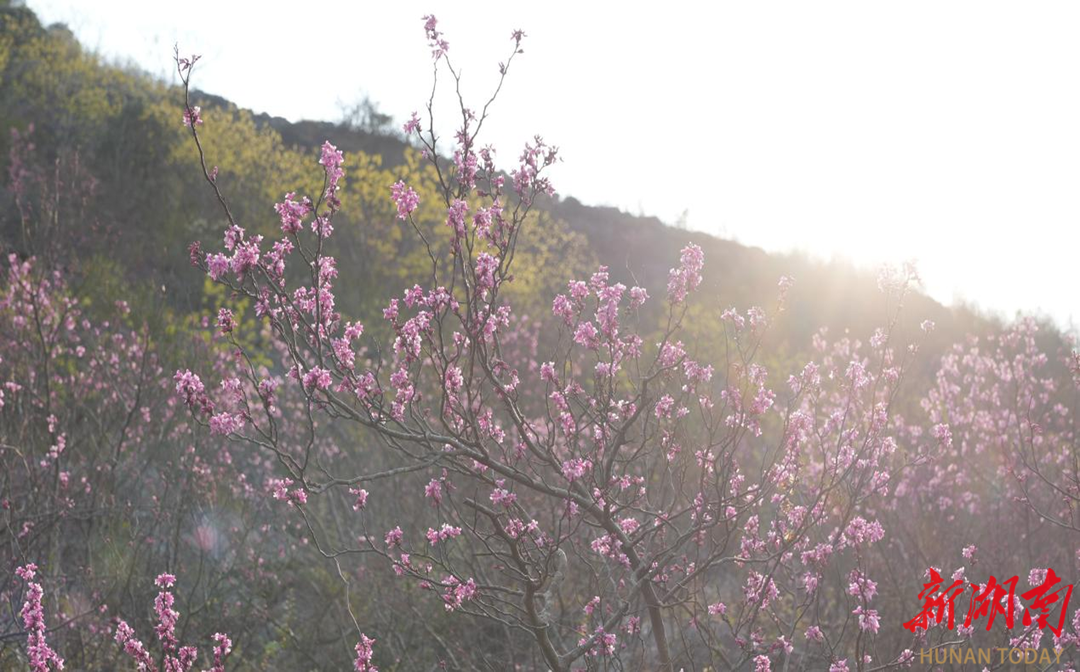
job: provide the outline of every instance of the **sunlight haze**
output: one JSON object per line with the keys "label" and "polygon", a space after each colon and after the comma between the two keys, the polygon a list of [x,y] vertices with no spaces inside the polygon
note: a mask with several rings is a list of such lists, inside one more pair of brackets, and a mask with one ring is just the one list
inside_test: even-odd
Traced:
{"label": "sunlight haze", "polygon": [[[258,111],[288,118],[337,120],[341,106],[367,95],[399,123],[423,107],[432,69],[420,16],[434,11],[450,44],[450,55],[463,70],[466,99],[478,108],[497,81],[496,65],[510,54],[512,28],[526,31],[525,53],[516,59],[486,131],[487,141],[502,148],[503,167],[534,133],[559,146],[564,161],[552,175],[558,194],[676,222],[685,210],[689,227],[774,251],[803,251],[819,258],[841,257],[862,266],[915,258],[929,294],[947,304],[961,300],[1009,318],[1018,310],[1050,315],[1066,328],[1076,316],[1080,242],[1080,6],[1073,3],[928,2],[718,3],[544,3],[360,3],[206,3],[34,0],[26,3],[48,23],[65,22],[87,48],[173,82],[172,47],[202,55],[194,86]],[[442,131],[449,152],[451,104],[445,104]]]}

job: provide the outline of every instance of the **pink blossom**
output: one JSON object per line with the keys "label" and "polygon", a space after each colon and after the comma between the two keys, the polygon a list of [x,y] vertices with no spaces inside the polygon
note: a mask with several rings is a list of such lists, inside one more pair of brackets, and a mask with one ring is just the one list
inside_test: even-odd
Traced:
{"label": "pink blossom", "polygon": [[881,540],[884,536],[884,530],[878,521],[868,522],[860,516],[858,516],[852,519],[845,531],[845,536],[849,542],[858,545],[870,544]]}
{"label": "pink blossom", "polygon": [[230,268],[238,278],[243,278],[251,269],[255,268],[260,257],[259,246],[262,240],[262,236],[255,236],[250,239],[238,245],[233,256],[229,262]]}
{"label": "pink blossom", "polygon": [[551,197],[554,193],[554,189],[547,177],[542,175],[544,168],[554,164],[558,155],[558,148],[549,145],[539,136],[535,136],[533,143],[527,143],[520,157],[520,166],[511,172],[515,191],[524,204],[532,205],[534,194],[544,193]]}
{"label": "pink blossom", "polygon": [[582,478],[592,467],[592,463],[588,460],[580,458],[574,458],[563,463],[562,468],[562,475],[569,481],[573,481]]}
{"label": "pink blossom", "polygon": [[302,219],[312,211],[312,203],[306,196],[297,202],[295,192],[290,192],[285,195],[283,202],[277,204],[273,207],[280,217],[282,231],[287,234],[295,234],[302,230]]}
{"label": "pink blossom", "polygon": [[498,487],[493,490],[490,496],[492,503],[509,509],[517,499],[516,495],[503,488],[505,481],[500,479],[497,483]]}
{"label": "pink blossom", "polygon": [[466,602],[475,598],[477,591],[477,587],[474,579],[470,578],[463,582],[459,581],[456,577],[450,576],[445,581],[449,587],[445,589],[443,596],[444,606],[446,610],[451,612],[458,609]]}
{"label": "pink blossom", "polygon": [[219,309],[217,324],[222,334],[227,334],[232,332],[235,327],[235,320],[232,311],[226,308]]}
{"label": "pink blossom", "polygon": [[657,401],[654,411],[655,416],[659,419],[662,418],[670,418],[672,414],[672,409],[674,405],[674,399],[669,395],[666,394]]}
{"label": "pink blossom", "polygon": [[877,634],[880,624],[877,611],[872,609],[866,609],[860,605],[852,613],[857,615],[860,629]]}
{"label": "pink blossom", "polygon": [[442,502],[442,487],[440,479],[431,479],[424,489],[425,497],[432,500],[432,503],[437,506]]}
{"label": "pink blossom", "polygon": [[328,389],[332,383],[332,379],[330,371],[321,367],[314,367],[304,374],[302,378],[302,383],[306,391],[311,392],[317,389],[322,390]]}
{"label": "pink blossom", "polygon": [[495,273],[499,266],[499,259],[483,251],[477,256],[475,268],[476,283],[478,288],[482,291],[493,289],[496,283]]}
{"label": "pink blossom", "polygon": [[174,377],[176,393],[181,396],[188,407],[193,410],[198,406],[204,410],[210,404],[206,397],[204,385],[198,375],[193,373],[189,370],[178,370]]}
{"label": "pink blossom", "polygon": [[388,547],[400,546],[403,537],[403,533],[399,525],[386,534],[385,543]]}
{"label": "pink blossom", "polygon": [[372,663],[373,657],[373,646],[376,640],[372,639],[361,633],[360,640],[355,647],[355,651],[356,659],[354,665],[355,672],[378,672],[378,668]]}
{"label": "pink blossom", "polygon": [[423,17],[425,32],[429,41],[429,46],[432,50],[433,60],[439,60],[448,50],[449,46],[447,41],[442,34],[437,28],[437,18],[433,15],[427,15]]}
{"label": "pink blossom", "polygon": [[575,330],[574,337],[574,341],[583,347],[590,349],[596,349],[599,345],[599,333],[592,322],[586,321],[580,323]]}
{"label": "pink blossom", "polygon": [[591,636],[582,638],[578,641],[579,646],[585,646],[591,638],[594,643],[588,650],[587,655],[592,657],[601,656],[609,656],[614,655],[616,649],[617,639],[615,633],[607,633],[602,626],[598,626]]}
{"label": "pink blossom", "polygon": [[444,523],[440,529],[436,530],[432,528],[428,529],[425,535],[430,544],[434,545],[441,541],[445,541],[460,536],[462,532],[461,528]]}
{"label": "pink blossom", "polygon": [[747,602],[759,605],[763,609],[767,608],[771,602],[779,596],[779,590],[775,585],[774,581],[755,571],[751,571],[743,590]]}
{"label": "pink blossom", "polygon": [[171,652],[177,649],[178,643],[175,633],[175,628],[180,614],[173,608],[174,602],[174,596],[169,590],[175,583],[175,576],[168,574],[160,574],[155,580],[154,584],[161,589],[154,601],[155,612],[158,618],[158,623],[154,628],[165,652]]}
{"label": "pink blossom", "polygon": [[183,117],[183,124],[187,127],[202,125],[203,121],[201,117],[201,106],[193,106],[185,110]]}
{"label": "pink blossom", "polygon": [[[344,175],[344,171],[341,167],[344,162],[343,153],[327,141],[322,144],[319,163],[324,166],[326,178],[326,187],[324,195],[331,210],[336,210],[339,204],[336,196],[339,188],[339,181]],[[324,235],[328,235],[325,226],[321,229]]]}
{"label": "pink blossom", "polygon": [[221,412],[210,417],[209,424],[211,434],[225,436],[237,432],[243,427],[244,421],[241,415],[225,412]]}
{"label": "pink blossom", "polygon": [[419,196],[414,190],[406,186],[404,182],[400,181],[391,186],[392,198],[396,205],[398,218],[402,220],[406,220],[412,212],[416,210],[419,204]]}
{"label": "pink blossom", "polygon": [[267,487],[275,500],[284,501],[294,505],[301,505],[306,503],[308,496],[306,491],[302,488],[289,489],[294,483],[292,479],[288,478],[281,479],[272,478],[267,481]]}
{"label": "pink blossom", "polygon": [[669,274],[668,289],[668,296],[670,301],[675,304],[683,303],[689,293],[698,287],[702,279],[701,274],[704,261],[704,255],[700,247],[694,244],[690,244],[682,249],[679,267],[671,270]]}
{"label": "pink blossom", "polygon": [[215,633],[212,638],[215,643],[213,650],[213,667],[207,672],[225,672],[225,661],[232,650],[232,642],[228,636],[222,633]]}
{"label": "pink blossom", "polygon": [[466,229],[465,220],[468,209],[468,203],[461,199],[455,199],[451,204],[448,211],[447,224],[453,232],[456,240],[460,240],[464,238],[466,234]]}
{"label": "pink blossom", "polygon": [[116,627],[115,638],[116,643],[122,646],[124,651],[138,664],[140,670],[148,670],[153,672],[156,668],[153,658],[142,642],[136,639],[134,631],[125,621],[119,620]]}
{"label": "pink blossom", "polygon": [[586,605],[584,608],[584,612],[588,615],[592,615],[595,609],[599,606],[600,600],[600,596],[594,596]]}
{"label": "pink blossom", "polygon": [[357,497],[356,498],[352,508],[356,511],[365,509],[368,497],[368,491],[361,488],[350,488],[349,492]]}
{"label": "pink blossom", "polygon": [[552,311],[554,315],[561,317],[568,326],[572,323],[576,311],[573,303],[566,295],[560,294],[555,297],[552,306]]}
{"label": "pink blossom", "polygon": [[460,368],[456,366],[451,366],[446,369],[445,382],[447,392],[453,395],[461,391],[464,384],[464,380],[462,372]]}
{"label": "pink blossom", "polygon": [[42,586],[34,581],[37,565],[30,563],[24,566],[16,568],[16,574],[28,584],[27,597],[20,612],[27,635],[27,655],[29,659],[30,669],[34,672],[49,672],[50,664],[57,670],[64,670],[64,660],[51,648],[46,639],[46,629],[42,604],[43,591]]}

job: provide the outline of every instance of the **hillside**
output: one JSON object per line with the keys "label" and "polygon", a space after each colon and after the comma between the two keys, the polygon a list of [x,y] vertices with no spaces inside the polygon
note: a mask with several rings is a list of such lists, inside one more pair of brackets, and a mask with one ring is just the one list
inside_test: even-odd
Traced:
{"label": "hillside", "polygon": [[[97,277],[108,275],[113,283],[133,283],[143,288],[164,286],[171,306],[198,306],[202,282],[187,268],[186,245],[216,229],[217,209],[200,180],[179,123],[180,92],[137,72],[120,69],[83,50],[63,26],[43,27],[28,9],[2,9],[3,80],[0,86],[0,119],[7,130],[1,145],[10,171],[13,130],[32,140],[35,149],[23,158],[43,176],[50,164],[70,165],[79,156],[80,179],[94,186],[80,203],[60,203],[54,219],[59,230],[35,238],[22,229],[11,189],[2,228],[4,245],[20,252],[55,255]],[[349,167],[340,250],[372,291],[345,304],[345,308],[364,318],[400,286],[408,284],[423,263],[393,219],[388,186],[397,179],[426,180],[417,157],[398,136],[367,133],[329,122],[287,120],[238,109],[221,95],[197,94],[205,109],[210,158],[221,169],[220,181],[241,221],[254,230],[268,232],[274,228],[271,204],[312,179],[311,158],[324,139],[345,150]],[[615,277],[628,282],[632,276],[653,292],[660,290],[681,246],[690,238],[705,249],[709,302],[715,307],[771,304],[779,276],[794,276],[797,282],[780,337],[802,350],[821,326],[866,336],[884,315],[875,275],[840,264],[826,264],[794,255],[776,255],[708,235],[671,228],[653,218],[636,217],[610,208],[585,206],[568,194],[540,206],[551,218],[538,258],[555,261],[565,270],[586,273],[594,260],[610,266]],[[980,330],[986,321],[964,309],[947,309],[920,294],[912,299],[907,315],[909,329],[927,318],[939,324],[930,352],[937,352],[957,334]],[[534,305],[546,304],[565,279],[546,275]],[[391,249],[403,261],[394,269],[378,268],[371,255]],[[21,188],[39,192],[21,197],[22,204],[47,195],[47,179]],[[427,216],[435,229],[441,215],[434,209]],[[573,242],[579,234],[586,245]]]}

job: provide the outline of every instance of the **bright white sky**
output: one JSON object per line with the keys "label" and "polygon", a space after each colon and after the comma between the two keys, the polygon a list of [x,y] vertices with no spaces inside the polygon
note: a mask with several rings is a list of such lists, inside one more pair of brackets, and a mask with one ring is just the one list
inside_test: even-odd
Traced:
{"label": "bright white sky", "polygon": [[422,107],[430,87],[430,58],[419,17],[435,10],[455,60],[464,69],[466,97],[478,107],[497,76],[496,64],[509,54],[511,29],[521,27],[529,35],[486,129],[506,168],[535,132],[561,147],[564,161],[553,174],[558,193],[674,222],[685,209],[690,226],[771,250],[803,250],[821,258],[842,257],[862,265],[916,258],[930,294],[946,303],[961,299],[1007,316],[1019,309],[1053,315],[1064,326],[1080,311],[1080,122],[1080,3],[967,1],[678,3],[520,2],[194,2],[28,0],[45,22],[65,21],[86,46],[112,58],[130,60],[152,73],[171,78],[172,44],[203,56],[195,84],[247,107],[289,118],[337,119],[340,105],[368,94],[399,121]]}

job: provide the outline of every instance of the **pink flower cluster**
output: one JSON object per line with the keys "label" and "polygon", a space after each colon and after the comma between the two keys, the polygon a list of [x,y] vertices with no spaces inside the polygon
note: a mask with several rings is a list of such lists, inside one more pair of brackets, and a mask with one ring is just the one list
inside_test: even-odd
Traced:
{"label": "pink flower cluster", "polygon": [[446,611],[451,612],[461,608],[465,602],[471,601],[477,595],[477,585],[472,577],[463,582],[453,576],[449,576],[444,582],[447,586],[443,594],[443,600]]}
{"label": "pink flower cluster", "polygon": [[[343,153],[327,141],[322,145],[319,163],[324,167],[326,184],[324,196],[331,211],[337,210],[340,206],[338,195],[340,187],[339,183],[344,174],[342,166],[344,162]],[[316,233],[323,237],[328,234],[325,229],[316,228]]]}
{"label": "pink flower cluster", "polygon": [[451,525],[445,522],[440,529],[429,528],[426,533],[426,537],[429,543],[434,546],[439,542],[458,537],[462,534],[462,529]]}
{"label": "pink flower cluster", "polygon": [[16,574],[28,584],[27,598],[22,607],[21,614],[27,635],[27,653],[29,658],[30,668],[33,672],[49,672],[50,666],[57,670],[64,670],[64,660],[51,648],[46,639],[46,628],[42,604],[43,589],[41,585],[34,581],[37,568],[35,564],[31,563],[16,569]]}
{"label": "pink flower cluster", "polygon": [[424,27],[432,53],[433,60],[438,60],[445,55],[449,48],[448,42],[443,35],[437,28],[438,21],[434,15],[427,15],[423,17],[424,22]]}
{"label": "pink flower cluster", "polygon": [[391,188],[392,198],[397,207],[397,214],[399,219],[403,220],[407,220],[410,214],[416,210],[419,205],[419,196],[413,189],[407,186],[404,182],[399,180]]}
{"label": "pink flower cluster", "polygon": [[355,657],[354,668],[355,672],[378,672],[378,668],[372,662],[374,654],[374,650],[373,646],[376,640],[372,639],[361,633],[360,640],[355,647]]}
{"label": "pink flower cluster", "polygon": [[193,106],[186,109],[183,116],[183,122],[186,127],[190,127],[202,125],[203,121],[201,117],[201,108],[198,106]]}
{"label": "pink flower cluster", "polygon": [[700,247],[695,244],[690,244],[682,249],[679,267],[670,271],[667,290],[669,299],[673,304],[681,304],[686,298],[688,294],[700,285],[702,278],[701,273],[704,263],[704,254]]}
{"label": "pink flower cluster", "polygon": [[[294,505],[302,505],[307,503],[308,496],[307,491],[303,488],[297,488],[289,489],[295,482],[290,478],[270,478],[267,483],[267,488],[275,500],[284,501]],[[366,502],[366,492],[363,500]]]}
{"label": "pink flower cluster", "polygon": [[[197,647],[179,646],[175,630],[180,615],[174,608],[175,599],[171,591],[177,579],[173,574],[164,573],[157,576],[154,583],[160,590],[154,601],[154,610],[157,617],[155,631],[162,648],[162,672],[189,672],[198,657]],[[154,658],[146,647],[136,636],[134,631],[128,623],[118,619],[115,632],[115,642],[123,647],[124,652],[137,664],[139,669],[151,672],[157,672],[158,668]],[[231,651],[232,643],[226,635],[217,632],[214,636],[214,664],[210,672],[224,672],[225,659]]]}
{"label": "pink flower cluster", "polygon": [[285,195],[283,202],[274,205],[274,209],[280,215],[281,229],[286,234],[295,235],[303,229],[303,219],[313,211],[311,200],[305,196],[297,201],[295,192],[290,192]]}

